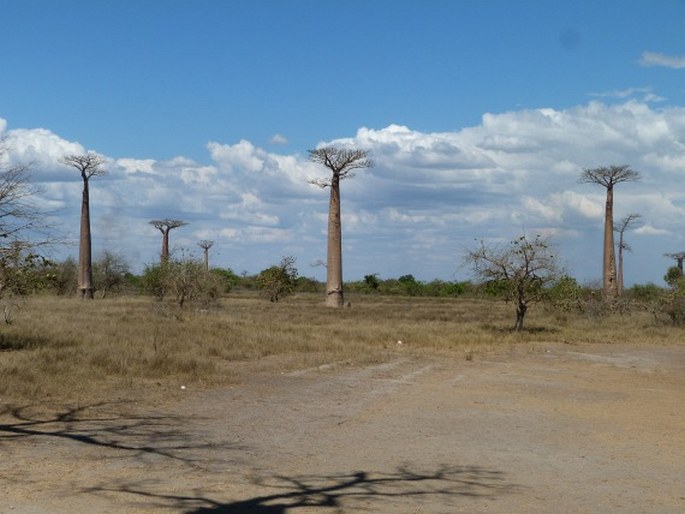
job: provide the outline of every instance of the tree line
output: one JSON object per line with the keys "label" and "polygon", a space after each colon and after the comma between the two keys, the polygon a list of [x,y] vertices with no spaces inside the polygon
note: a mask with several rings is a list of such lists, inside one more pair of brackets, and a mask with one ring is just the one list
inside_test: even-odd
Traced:
{"label": "tree line", "polygon": [[[53,237],[43,215],[30,200],[35,191],[30,184],[30,172],[27,166],[0,167],[0,236],[7,241],[2,245],[0,293],[12,290],[17,294],[28,290],[53,289],[63,294],[65,287],[73,289],[81,299],[92,300],[98,290],[103,297],[125,284],[161,298],[173,296],[179,306],[202,297],[209,301],[236,286],[260,289],[273,303],[297,290],[317,291],[322,288],[315,280],[300,277],[291,256],[253,276],[238,276],[230,269],[210,268],[209,252],[215,241],[203,240],[196,243],[203,251],[203,261],[196,260],[187,250],[181,257],[172,259],[169,248],[170,231],[188,225],[184,220],[167,218],[153,219],[148,222],[163,235],[159,263],[148,265],[141,277],[132,275],[123,259],[110,252],[104,252],[97,262],[93,261],[90,219],[90,180],[107,173],[105,159],[94,153],[65,155],[59,162],[78,171],[82,180],[78,263],[70,260],[55,265],[46,258],[42,248],[61,243]],[[409,296],[457,296],[476,290],[493,292],[516,306],[516,329],[522,329],[528,306],[546,297],[555,283],[566,278],[561,274],[557,256],[550,241],[538,235],[531,237],[524,234],[511,240],[509,244],[487,244],[483,241],[465,252],[463,260],[471,269],[476,282],[417,281],[411,274],[381,281],[377,273],[366,275],[362,281],[343,284],[342,225],[340,184],[358,171],[375,166],[367,150],[355,148],[325,147],[309,151],[309,160],[325,168],[329,175],[310,181],[314,185],[329,189],[326,283],[323,292],[326,306],[337,308],[345,306],[344,290],[373,294],[401,294]],[[641,174],[627,165],[583,169],[579,182],[600,185],[606,192],[603,239],[602,294],[606,301],[623,295],[623,253],[631,250],[625,235],[640,222],[641,214],[631,213],[614,223],[614,190],[618,184],[640,180]],[[671,288],[681,287],[684,253],[667,254],[677,260],[677,266],[669,269],[665,279]],[[76,283],[67,286],[69,274],[75,265]],[[0,157],[6,150],[6,139],[0,142]],[[613,238],[618,233],[618,244]]]}

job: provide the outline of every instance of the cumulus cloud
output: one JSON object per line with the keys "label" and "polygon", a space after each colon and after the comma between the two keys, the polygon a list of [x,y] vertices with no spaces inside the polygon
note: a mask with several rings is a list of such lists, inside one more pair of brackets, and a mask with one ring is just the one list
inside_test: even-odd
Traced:
{"label": "cumulus cloud", "polygon": [[[386,277],[409,273],[423,279],[455,277],[461,252],[476,239],[509,240],[524,231],[551,234],[567,257],[569,270],[581,279],[597,278],[601,272],[601,235],[605,192],[602,187],[577,182],[582,169],[613,164],[629,164],[645,176],[640,184],[620,184],[616,190],[616,216],[629,212],[640,212],[646,224],[631,233],[634,252],[628,259],[644,259],[637,281],[659,280],[664,271],[645,262],[664,253],[682,250],[679,235],[685,215],[685,198],[680,179],[685,165],[685,109],[677,107],[654,108],[629,96],[622,103],[608,104],[597,101],[563,110],[545,108],[484,114],[479,125],[452,132],[428,133],[397,124],[379,128],[362,127],[353,136],[320,143],[363,148],[370,152],[377,165],[342,183],[345,266],[349,279],[377,272]],[[309,179],[327,176],[327,170],[308,161],[306,155],[273,153],[244,140],[231,143],[209,141],[207,162],[197,162],[181,156],[166,161],[115,156],[108,160],[109,176],[95,179],[91,186],[96,248],[113,248],[137,260],[136,265],[154,261],[159,251],[159,235],[146,221],[162,217],[180,218],[190,223],[172,234],[172,244],[193,246],[198,239],[214,239],[215,264],[256,273],[289,253],[298,257],[302,273],[322,276],[323,270],[305,265],[324,258],[328,190],[310,186]],[[85,151],[78,143],[67,141],[46,129],[9,130],[1,119],[0,130],[11,139],[11,149],[5,157],[13,162],[32,162],[44,189],[41,199],[48,205],[61,207],[60,220],[76,240],[80,191],[77,177],[66,181],[66,172],[55,165],[64,154]]]}
{"label": "cumulus cloud", "polygon": [[49,130],[41,128],[35,129],[18,129],[6,130],[7,124],[6,120],[0,119],[0,137],[6,138],[6,146],[8,150],[4,156],[6,164],[14,165],[19,164],[31,164],[35,170],[42,172],[49,172],[62,173],[58,160],[66,155],[86,152],[80,144],[65,140]]}
{"label": "cumulus cloud", "polygon": [[643,66],[662,66],[677,69],[685,68],[685,56],[671,56],[658,52],[644,51],[642,54],[638,62]]}

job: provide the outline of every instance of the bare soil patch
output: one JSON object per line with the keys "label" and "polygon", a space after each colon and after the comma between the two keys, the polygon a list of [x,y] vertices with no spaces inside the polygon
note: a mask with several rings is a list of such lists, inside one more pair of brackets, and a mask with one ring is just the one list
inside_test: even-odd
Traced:
{"label": "bare soil patch", "polygon": [[31,405],[6,411],[0,419],[0,511],[28,513],[156,512],[289,514],[355,512],[407,513],[642,512],[677,513],[685,511],[685,346],[538,344],[469,360],[462,357],[412,354],[401,350],[385,363],[360,368],[339,364],[274,375],[267,372],[254,373],[237,386],[206,391],[177,388],[165,402],[114,401],[78,406]]}

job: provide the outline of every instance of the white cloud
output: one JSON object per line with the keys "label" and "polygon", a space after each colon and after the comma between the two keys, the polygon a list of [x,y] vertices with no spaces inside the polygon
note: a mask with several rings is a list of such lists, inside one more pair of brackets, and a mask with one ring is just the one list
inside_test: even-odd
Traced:
{"label": "white cloud", "polygon": [[86,152],[80,144],[67,141],[50,131],[42,128],[32,129],[14,129],[6,131],[6,121],[0,119],[4,123],[0,127],[0,136],[6,137],[7,152],[4,158],[11,164],[31,164],[33,168],[44,172],[63,173],[64,171],[59,164],[59,159],[66,155]]}
{"label": "white cloud", "polygon": [[662,53],[656,52],[644,51],[639,59],[639,63],[644,66],[662,66],[677,69],[685,68],[685,56],[670,56]]}
{"label": "white cloud", "polygon": [[[651,237],[631,241],[636,259],[676,251],[685,214],[685,192],[682,187],[682,171],[685,167],[685,109],[676,106],[655,110],[647,103],[629,100],[612,105],[596,101],[564,110],[547,108],[484,114],[481,124],[454,132],[426,133],[396,124],[383,128],[360,128],[354,136],[324,143],[362,147],[370,151],[377,165],[342,183],[345,269],[349,279],[377,271],[385,277],[409,273],[424,279],[453,277],[463,248],[473,244],[473,238],[508,241],[522,231],[553,234],[568,262],[570,270],[582,279],[599,277],[601,270],[601,233],[605,191],[600,187],[577,182],[583,168],[626,163],[644,174],[641,184],[620,184],[616,189],[616,215],[639,211],[646,223],[634,234]],[[194,239],[215,239],[215,264],[256,272],[278,261],[282,255],[290,253],[298,257],[302,274],[323,274],[321,269],[307,269],[305,264],[324,258],[328,189],[313,188],[307,181],[328,171],[307,161],[306,155],[271,153],[246,140],[231,144],[208,142],[208,163],[199,163],[182,156],[166,161],[117,157],[109,161],[110,175],[92,180],[92,220],[97,229],[93,247],[115,249],[137,260],[136,266],[156,260],[159,250],[159,235],[146,221],[163,216],[183,219],[190,224],[172,234],[172,243],[194,246]],[[71,237],[76,240],[80,194],[79,180],[55,164],[64,153],[83,151],[81,146],[44,129],[9,130],[1,119],[0,128],[13,139],[7,158],[14,162],[31,161],[44,188],[41,198],[46,205],[62,207],[59,217]],[[635,281],[659,280],[664,271],[644,265]]]}
{"label": "white cloud", "polygon": [[657,228],[650,225],[644,225],[634,230],[635,234],[646,235],[666,235],[670,233],[668,230]]}
{"label": "white cloud", "polygon": [[280,134],[275,134],[271,137],[270,142],[270,144],[275,145],[286,145],[288,144],[288,140],[284,135]]}
{"label": "white cloud", "polygon": [[157,174],[155,167],[156,160],[152,159],[138,159],[122,158],[116,160],[115,163],[118,166],[127,174],[143,173],[148,174]]}

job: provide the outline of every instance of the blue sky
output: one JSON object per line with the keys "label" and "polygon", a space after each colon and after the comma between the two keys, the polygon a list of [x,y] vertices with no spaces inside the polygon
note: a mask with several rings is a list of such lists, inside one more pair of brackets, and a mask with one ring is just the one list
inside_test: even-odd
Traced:
{"label": "blue sky", "polygon": [[[420,278],[466,278],[467,271],[458,267],[460,255],[475,239],[508,240],[523,231],[548,233],[560,247],[570,273],[585,281],[601,276],[601,190],[576,183],[581,168],[626,163],[643,172],[644,181],[617,190],[617,216],[633,211],[643,213],[644,225],[630,238],[634,253],[626,257],[626,282],[660,281],[669,262],[662,253],[685,250],[681,235],[685,209],[681,175],[685,161],[685,1],[383,1],[55,0],[8,0],[3,2],[0,37],[0,130],[12,144],[5,160],[31,163],[44,192],[41,199],[73,240],[78,228],[79,179],[57,163],[60,156],[73,151],[95,151],[108,158],[110,174],[92,183],[95,252],[104,248],[122,251],[136,268],[157,258],[159,236],[145,222],[151,218],[178,217],[191,223],[171,235],[178,248],[194,248],[198,238],[216,239],[214,263],[254,273],[292,253],[302,274],[323,277],[323,270],[308,265],[325,256],[326,193],[306,184],[317,172],[306,160],[306,151],[323,142],[364,147],[372,152],[378,165],[343,184],[345,267],[349,280],[377,271],[384,278],[410,273]],[[60,255],[76,254],[74,247],[60,250]]]}

